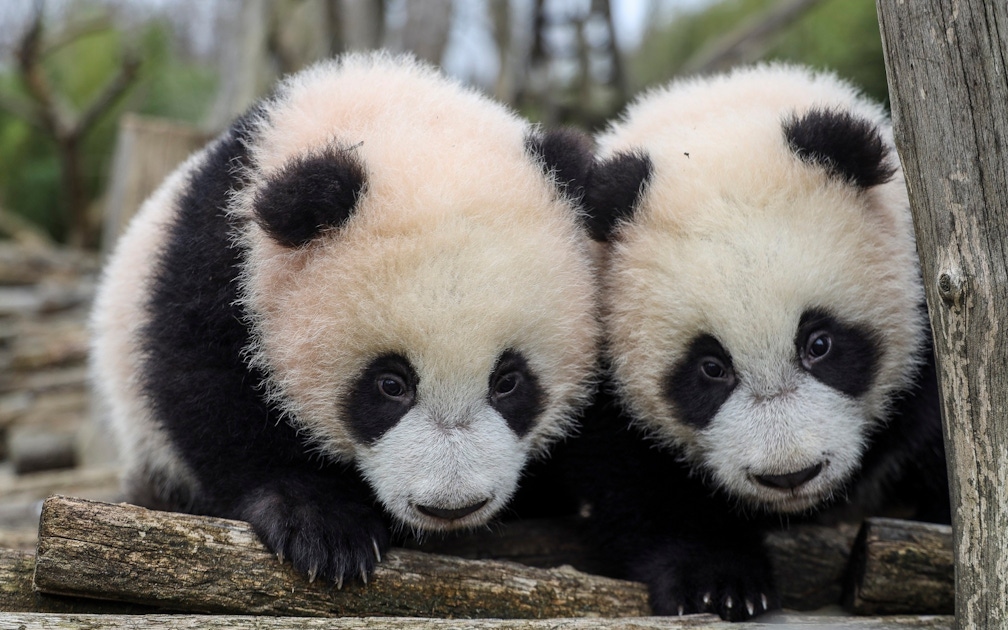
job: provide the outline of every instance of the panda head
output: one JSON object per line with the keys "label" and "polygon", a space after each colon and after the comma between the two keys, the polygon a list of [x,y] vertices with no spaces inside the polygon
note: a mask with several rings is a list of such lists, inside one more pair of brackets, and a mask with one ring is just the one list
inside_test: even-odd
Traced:
{"label": "panda head", "polygon": [[837,78],[783,65],[753,67],[720,77],[688,81],[645,95],[600,138],[600,152],[616,172],[613,182],[633,171],[643,184],[621,197],[603,190],[593,203],[597,233],[610,244],[603,290],[609,354],[617,388],[633,416],[660,441],[673,448],[715,486],[746,505],[779,513],[802,512],[840,495],[859,468],[869,439],[885,422],[893,397],[912,386],[927,334],[912,225],[906,193],[884,112]]}
{"label": "panda head", "polygon": [[525,462],[567,431],[572,415],[590,396],[600,334],[590,245],[577,206],[591,152],[585,137],[569,132],[542,133],[489,100],[406,58],[351,56],[295,76],[266,104],[251,136],[251,165],[243,177],[249,183],[233,202],[245,255],[241,278],[242,302],[254,334],[249,361],[265,373],[268,393],[324,460],[355,464],[387,511],[403,525],[425,531],[481,525],[509,501]]}

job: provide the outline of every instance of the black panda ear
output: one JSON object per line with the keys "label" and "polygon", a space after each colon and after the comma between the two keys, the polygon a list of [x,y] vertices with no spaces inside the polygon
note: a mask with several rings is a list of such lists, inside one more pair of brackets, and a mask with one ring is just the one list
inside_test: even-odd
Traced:
{"label": "black panda ear", "polygon": [[526,137],[525,144],[526,151],[541,162],[545,173],[553,177],[560,191],[578,204],[582,201],[593,159],[593,141],[588,134],[572,128],[560,128],[532,134]]}
{"label": "black panda ear", "polygon": [[301,247],[317,237],[324,229],[342,226],[352,215],[366,182],[365,168],[350,149],[331,147],[321,151],[295,157],[268,179],[256,195],[254,203],[256,221],[274,240],[287,247]]}
{"label": "black panda ear", "polygon": [[794,115],[783,122],[783,132],[789,147],[800,160],[823,167],[829,173],[863,189],[887,182],[891,179],[897,168],[889,160],[889,151],[878,128],[871,122],[845,111],[825,109],[812,109],[800,116]]}
{"label": "black panda ear", "polygon": [[653,166],[651,159],[645,152],[639,151],[620,152],[605,160],[595,163],[592,168],[584,202],[588,215],[587,224],[593,240],[604,242],[610,240],[618,224],[632,219],[638,203],[652,176]]}

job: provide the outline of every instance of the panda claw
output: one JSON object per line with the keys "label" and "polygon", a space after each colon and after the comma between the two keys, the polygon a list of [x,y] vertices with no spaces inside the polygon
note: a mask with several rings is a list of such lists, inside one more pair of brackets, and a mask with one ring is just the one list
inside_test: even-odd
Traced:
{"label": "panda claw", "polygon": [[318,573],[318,568],[316,567],[311,568],[308,573],[309,583],[314,583]]}
{"label": "panda claw", "polygon": [[282,550],[278,550],[276,553],[279,562],[282,564],[285,562],[285,558],[284,554]]}
{"label": "panda claw", "polygon": [[725,604],[726,609],[731,610],[733,606],[733,600],[731,596],[727,596]]}
{"label": "panda claw", "polygon": [[336,582],[336,586],[337,590],[342,590],[344,579],[342,575],[341,575],[337,578]]}
{"label": "panda claw", "polygon": [[705,607],[709,607],[711,602],[711,594],[708,592],[703,595],[703,603]]}
{"label": "panda claw", "polygon": [[368,581],[368,577],[367,572],[364,566],[361,566],[360,571],[360,578],[364,585],[367,585]]}
{"label": "panda claw", "polygon": [[375,556],[377,562],[380,563],[382,560],[381,554],[376,540],[373,537],[372,542],[373,548]]}
{"label": "panda claw", "polygon": [[684,607],[681,603],[678,607],[678,616],[680,616],[680,617],[684,615]]}
{"label": "panda claw", "polygon": [[769,608],[768,600],[766,596],[766,595],[761,593],[760,598],[761,596],[761,603],[764,611],[768,610]]}
{"label": "panda claw", "polygon": [[753,603],[748,599],[745,600],[747,610],[749,615],[749,616],[753,616],[755,613],[755,607]]}

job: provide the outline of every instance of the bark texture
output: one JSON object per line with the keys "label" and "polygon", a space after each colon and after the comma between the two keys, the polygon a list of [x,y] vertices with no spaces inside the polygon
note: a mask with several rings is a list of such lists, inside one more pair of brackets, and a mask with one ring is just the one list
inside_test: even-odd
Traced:
{"label": "bark texture", "polygon": [[1008,617],[1008,413],[1008,259],[1008,161],[1004,160],[1008,144],[1008,3],[979,0],[877,0],[897,144],[903,162],[912,207],[938,362],[953,512],[956,584],[956,619],[960,628],[1000,627]]}

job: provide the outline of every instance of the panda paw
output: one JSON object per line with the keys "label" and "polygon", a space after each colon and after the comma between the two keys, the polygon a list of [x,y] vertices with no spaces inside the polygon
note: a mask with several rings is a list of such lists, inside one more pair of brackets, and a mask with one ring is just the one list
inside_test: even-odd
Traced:
{"label": "panda paw", "polygon": [[631,577],[648,584],[652,609],[656,615],[680,615],[702,613],[714,613],[729,621],[744,621],[780,606],[769,563],[762,551],[693,547],[684,544],[674,546],[650,557],[633,571]]}
{"label": "panda paw", "polygon": [[315,497],[306,488],[285,486],[260,489],[250,494],[239,507],[239,518],[250,523],[261,540],[283,561],[289,560],[297,572],[307,575],[310,583],[319,577],[329,580],[339,588],[347,581],[357,579],[366,583],[389,546],[389,530],[377,510],[369,505],[320,492]]}

